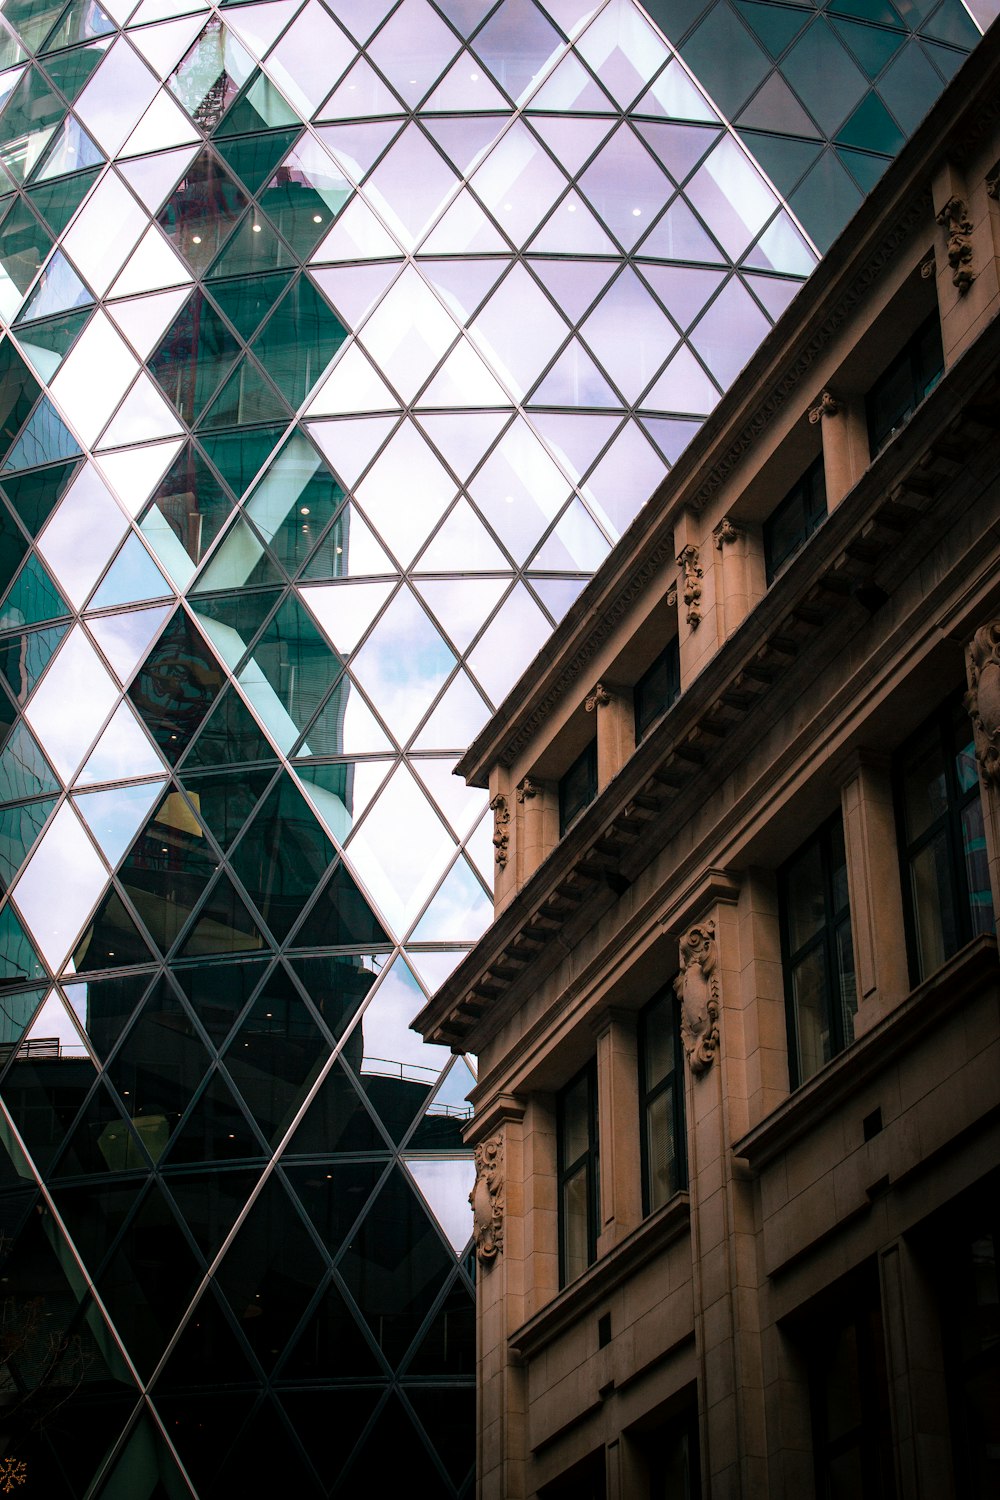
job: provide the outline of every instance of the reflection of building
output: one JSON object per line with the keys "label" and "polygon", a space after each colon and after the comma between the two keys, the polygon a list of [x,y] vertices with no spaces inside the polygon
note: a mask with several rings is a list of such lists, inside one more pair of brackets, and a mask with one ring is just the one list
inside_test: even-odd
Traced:
{"label": "reflection of building", "polygon": [[[233,1494],[249,1479],[305,1496],[399,1483],[458,1497],[471,1487],[471,1283],[464,1259],[469,1156],[452,1149],[470,1069],[409,1035],[407,1021],[485,925],[493,852],[484,799],[453,781],[452,760],[568,605],[979,35],[961,0],[852,14],[708,0],[679,7],[619,0],[281,0],[276,4],[7,0],[0,7],[0,723],[0,970],[7,1021],[0,1117],[9,1156],[9,1301],[29,1301],[42,1280],[62,1334],[89,1352],[45,1376],[57,1413],[39,1429],[3,1403],[39,1493]],[[55,1035],[58,1060],[33,1050]]]}
{"label": "reflection of building", "polygon": [[492,1497],[763,1495],[988,1498],[1000,1487],[1000,1284],[998,1276],[1000,982],[995,925],[1000,902],[1000,213],[1000,38],[989,39],[963,70],[605,566],[467,754],[459,769],[491,792],[497,831],[497,920],[417,1019],[424,1037],[480,1054],[469,1142],[476,1145],[481,1494]]}

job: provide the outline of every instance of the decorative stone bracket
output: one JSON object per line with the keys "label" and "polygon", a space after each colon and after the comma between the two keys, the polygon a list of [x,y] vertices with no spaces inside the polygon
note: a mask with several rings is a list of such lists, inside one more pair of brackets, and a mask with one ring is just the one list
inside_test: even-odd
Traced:
{"label": "decorative stone bracket", "polygon": [[993,621],[977,630],[967,649],[967,678],[969,687],[964,701],[972,719],[976,759],[979,765],[983,782],[986,787],[1000,785],[1000,620]]}
{"label": "decorative stone bracket", "polygon": [[476,1179],[469,1196],[469,1201],[473,1214],[473,1236],[478,1261],[485,1266],[491,1265],[503,1248],[504,1218],[504,1166],[503,1135],[499,1131],[474,1147]]}
{"label": "decorative stone bracket", "polygon": [[494,824],[493,843],[495,854],[495,863],[500,870],[504,869],[508,861],[509,829],[511,817],[507,799],[503,793],[498,793],[491,801],[489,805],[494,814]]}
{"label": "decorative stone bracket", "polygon": [[947,255],[954,274],[952,280],[960,295],[967,293],[975,277],[975,272],[971,269],[972,253],[971,237],[973,226],[967,215],[967,208],[964,200],[957,196],[952,196],[936,216],[936,221],[945,231],[947,243]]}
{"label": "decorative stone bracket", "polygon": [[837,415],[841,410],[841,402],[826,388],[821,394],[817,404],[808,411],[809,424],[816,425],[825,417],[831,417]]}
{"label": "decorative stone bracket", "polygon": [[585,699],[584,707],[586,712],[594,712],[597,708],[608,706],[612,700],[612,695],[602,683],[598,683],[590,694]]}
{"label": "decorative stone bracket", "polygon": [[677,558],[677,563],[682,572],[682,595],[686,610],[686,622],[693,628],[697,627],[702,617],[700,607],[702,588],[703,571],[699,565],[699,548],[693,544],[687,544]]}
{"label": "decorative stone bracket", "polygon": [[995,200],[1000,199],[1000,160],[986,173],[986,190],[989,197]]}
{"label": "decorative stone bracket", "polygon": [[674,981],[674,987],[681,1004],[680,1028],[682,1041],[692,1073],[700,1074],[707,1070],[714,1060],[719,1044],[719,982],[717,974],[717,950],[714,921],[710,921],[691,928],[679,941],[681,968]]}
{"label": "decorative stone bracket", "polygon": [[532,799],[539,794],[542,788],[538,782],[533,780],[530,776],[525,776],[516,787],[516,799],[520,805],[527,801]]}
{"label": "decorative stone bracket", "polygon": [[731,544],[741,539],[744,534],[743,529],[733,522],[729,516],[724,516],[713,530],[714,546],[721,552],[725,544]]}

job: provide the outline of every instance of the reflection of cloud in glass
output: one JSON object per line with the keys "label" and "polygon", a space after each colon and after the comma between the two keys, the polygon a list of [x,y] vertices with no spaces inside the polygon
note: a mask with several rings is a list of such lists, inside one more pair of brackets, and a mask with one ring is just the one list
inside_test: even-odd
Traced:
{"label": "reflection of cloud in glass", "polygon": [[437,1157],[433,1159],[406,1157],[406,1162],[433,1214],[457,1254],[461,1254],[472,1234],[472,1217],[467,1200],[475,1179],[474,1163],[470,1155],[455,1159]]}
{"label": "reflection of cloud in glass", "polygon": [[107,873],[73,809],[65,803],[51,822],[12,891],[12,896],[43,955],[53,967],[58,967],[71,947],[86,917],[106,884]]}
{"label": "reflection of cloud in glass", "polygon": [[402,765],[392,775],[372,809],[347,844],[348,855],[361,880],[390,927],[401,937],[433,889],[455,847],[439,818],[433,812],[409,770]]}
{"label": "reflection of cloud in glass", "polygon": [[434,1081],[449,1057],[448,1049],[424,1044],[410,1028],[410,1021],[425,1002],[424,994],[406,963],[398,958],[388,970],[359,1022],[363,1038],[363,1058],[360,1071],[364,1074],[396,1076],[430,1084]]}

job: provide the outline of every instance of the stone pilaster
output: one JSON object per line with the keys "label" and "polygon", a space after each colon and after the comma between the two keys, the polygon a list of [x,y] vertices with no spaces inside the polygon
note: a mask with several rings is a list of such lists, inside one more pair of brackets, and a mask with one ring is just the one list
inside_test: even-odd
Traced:
{"label": "stone pilaster", "polygon": [[859,395],[834,393],[824,389],[817,403],[809,412],[809,422],[820,425],[822,434],[824,475],[828,510],[833,510],[851,489],[868,467],[870,455],[864,400]]}
{"label": "stone pilaster", "polygon": [[953,1469],[948,1419],[948,1396],[937,1303],[905,1240],[897,1240],[881,1248],[878,1255],[880,1289],[897,1490],[900,1500],[954,1500]]}
{"label": "stone pilaster", "polygon": [[598,1256],[603,1255],[635,1228],[642,1219],[641,1167],[636,1114],[636,1092],[638,1073],[636,1014],[608,1008],[595,1021],[598,1092],[598,1136],[600,1143],[600,1194],[601,1226],[597,1247]]}
{"label": "stone pilaster", "polygon": [[585,710],[594,715],[596,722],[598,790],[602,790],[622,768],[635,749],[635,723],[631,693],[610,682],[604,681],[597,684],[585,700]]}
{"label": "stone pilaster", "polygon": [[517,784],[514,795],[516,824],[516,865],[515,869],[516,889],[521,888],[556,845],[559,838],[559,811],[557,786],[553,783],[528,775]]}

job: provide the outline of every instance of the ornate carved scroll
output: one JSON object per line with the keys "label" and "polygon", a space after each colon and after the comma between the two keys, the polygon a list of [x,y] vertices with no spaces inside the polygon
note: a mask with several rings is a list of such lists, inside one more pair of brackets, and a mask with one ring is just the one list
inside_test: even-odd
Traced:
{"label": "ornate carved scroll", "polygon": [[994,621],[978,629],[967,649],[967,676],[969,687],[965,701],[972,720],[976,756],[984,785],[989,786],[1000,785],[1000,621]]}
{"label": "ornate carved scroll", "polygon": [[961,295],[967,293],[976,273],[971,269],[972,253],[971,237],[973,226],[967,215],[967,208],[963,199],[953,195],[936,216],[936,221],[945,230],[947,256],[953,271],[952,281]]}
{"label": "ornate carved scroll", "polygon": [[810,409],[808,415],[809,422],[814,425],[820,422],[822,418],[836,415],[841,411],[841,404],[829,390],[823,390],[816,406]]}
{"label": "ornate carved scroll", "polygon": [[721,552],[725,544],[734,543],[744,535],[743,529],[733,522],[729,516],[724,516],[713,530],[714,545]]}
{"label": "ornate carved scroll", "polygon": [[986,173],[986,188],[988,196],[995,200],[1000,199],[1000,160]]}
{"label": "ornate carved scroll", "polygon": [[692,1072],[698,1074],[704,1072],[714,1060],[719,1044],[719,983],[716,971],[717,953],[714,921],[691,928],[680,940],[681,969],[674,981],[674,987],[681,1004],[681,1038]]}
{"label": "ornate carved scroll", "polygon": [[686,610],[687,623],[694,628],[700,623],[702,617],[700,607],[703,571],[699,564],[699,548],[693,544],[689,544],[683,548],[676,561],[682,572],[682,595]]}
{"label": "ornate carved scroll", "polygon": [[525,776],[516,787],[516,797],[519,804],[523,804],[524,802],[533,798],[540,793],[541,787],[538,782],[532,780],[530,776]]}
{"label": "ornate carved scroll", "polygon": [[504,869],[508,860],[509,826],[511,819],[507,798],[504,794],[498,793],[489,804],[494,814],[494,825],[493,842],[495,853],[495,862],[499,869]]}
{"label": "ornate carved scroll", "polygon": [[474,1223],[473,1233],[477,1257],[481,1265],[491,1265],[503,1248],[504,1184],[503,1167],[503,1138],[500,1132],[475,1146],[474,1155],[476,1179],[469,1197]]}
{"label": "ornate carved scroll", "polygon": [[612,700],[612,694],[599,682],[590,694],[586,697],[584,705],[586,713],[593,712],[599,707],[606,707]]}

